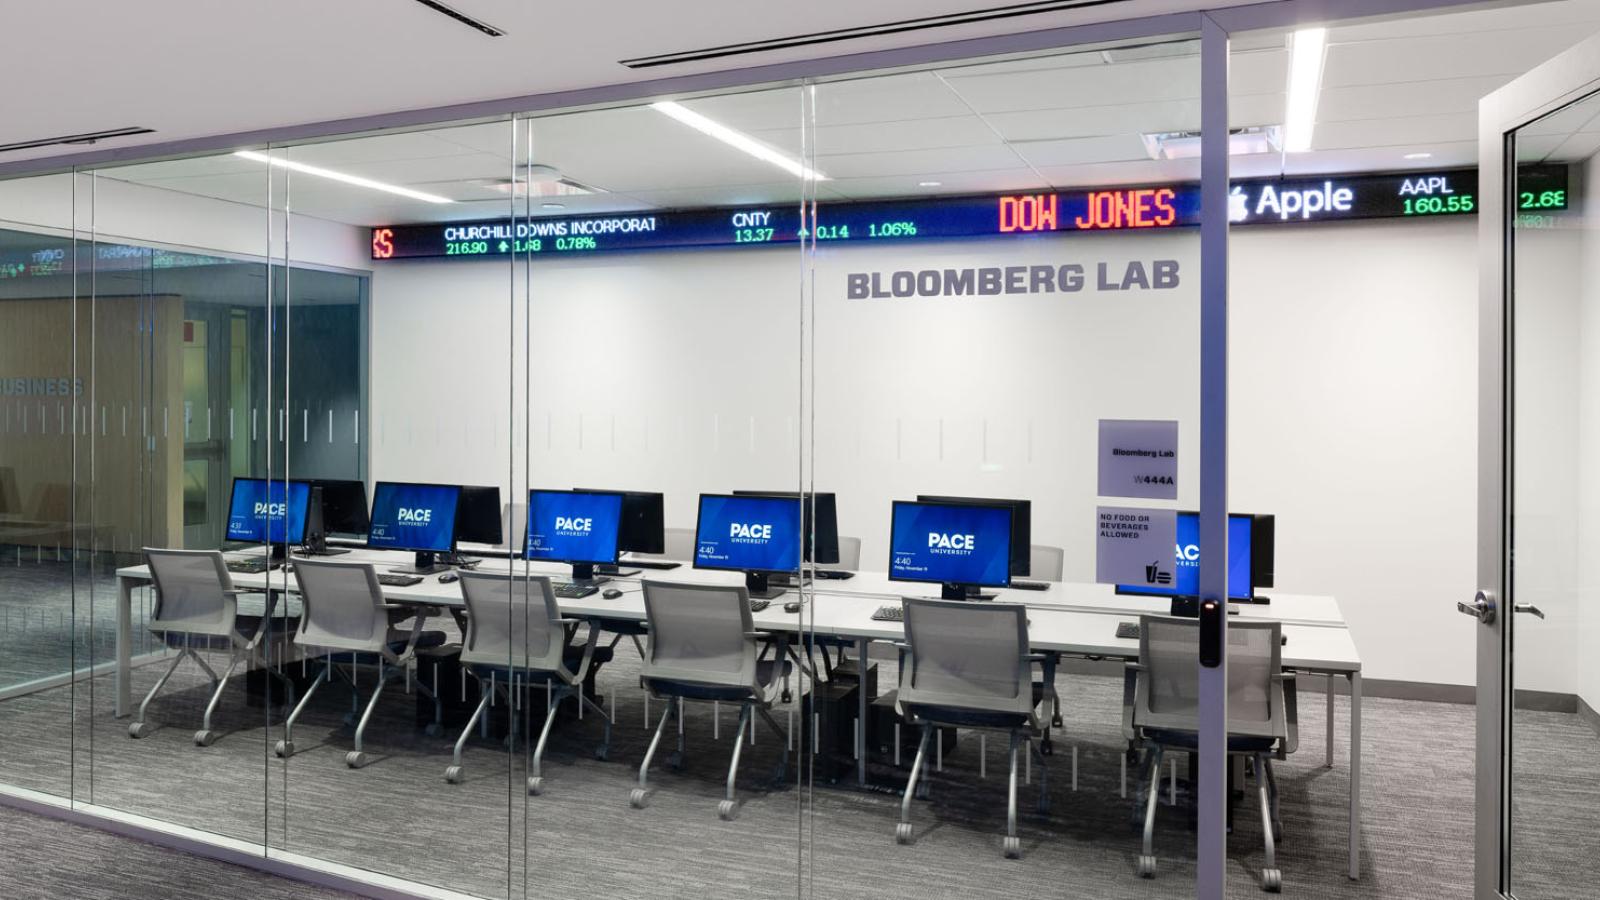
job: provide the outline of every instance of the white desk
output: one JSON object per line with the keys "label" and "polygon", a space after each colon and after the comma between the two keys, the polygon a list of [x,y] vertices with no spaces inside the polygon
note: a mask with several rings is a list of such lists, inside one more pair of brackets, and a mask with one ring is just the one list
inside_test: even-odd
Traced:
{"label": "white desk", "polygon": [[[1328,675],[1326,746],[1326,765],[1332,767],[1334,739],[1334,677],[1348,677],[1351,692],[1349,826],[1349,878],[1359,879],[1361,822],[1361,660],[1333,597],[1272,593],[1270,605],[1239,605],[1241,618],[1283,621],[1283,661],[1287,668]],[[1066,655],[1129,660],[1138,658],[1138,640],[1116,638],[1117,622],[1145,613],[1163,611],[1164,599],[1118,595],[1107,585],[1054,583],[1045,591],[999,590],[996,602],[1019,602],[1029,607],[1029,638],[1035,650]],[[903,596],[928,594],[934,586],[889,581],[885,574],[863,572],[848,580],[819,580],[801,613],[785,613],[781,599],[753,617],[755,626],[766,631],[826,635],[855,640],[859,658],[866,661],[870,642],[904,640],[902,624],[871,619],[878,607]],[[622,597],[608,600],[599,595],[560,602],[564,614],[595,620],[642,621],[645,617],[640,578],[680,582],[744,583],[739,573],[692,569],[687,565],[671,570],[644,570],[640,575],[612,578]],[[132,590],[151,581],[147,566],[118,569],[115,715],[122,718],[131,711]],[[458,583],[442,584],[434,574],[415,586],[386,588],[385,595],[391,602],[459,609],[465,607]],[[232,574],[236,587],[263,590],[293,590],[293,578],[280,570],[261,574]],[[340,560],[373,562],[381,568],[408,563],[410,554],[357,549]],[[857,727],[857,779],[866,782],[866,728]],[[531,562],[528,569],[539,574],[569,576],[568,567]],[[485,559],[479,571],[511,571],[509,560]],[[858,690],[860,723],[867,722],[867,692]]]}

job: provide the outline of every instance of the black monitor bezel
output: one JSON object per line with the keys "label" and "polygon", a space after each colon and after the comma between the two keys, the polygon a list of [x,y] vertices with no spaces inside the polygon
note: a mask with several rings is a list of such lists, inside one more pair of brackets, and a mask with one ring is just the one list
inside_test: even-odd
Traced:
{"label": "black monitor bezel", "polygon": [[[1013,512],[1012,541],[1009,564],[1011,578],[1025,578],[1031,576],[1031,543],[1032,531],[1031,514],[1032,500],[1025,499],[969,497],[953,495],[928,495],[918,494],[915,502],[921,502],[950,505],[1006,506]],[[1017,517],[1024,509],[1027,522],[1026,541],[1017,541]]]}
{"label": "black monitor bezel", "polygon": [[1008,564],[1004,583],[957,582],[897,576],[894,571],[894,526],[899,507],[908,506],[959,508],[980,508],[994,510],[1005,510],[1013,513],[1008,525],[1008,551],[1010,542],[1010,537],[1015,524],[1014,507],[1006,504],[950,503],[927,502],[920,499],[914,501],[898,500],[891,501],[891,513],[886,570],[888,580],[910,583],[935,584],[963,587],[988,588],[1010,588],[1014,577]]}
{"label": "black monitor bezel", "polygon": [[[527,494],[523,524],[522,542],[515,552],[518,558],[531,562],[579,566],[616,565],[620,557],[621,529],[622,511],[626,503],[626,499],[622,492],[600,491],[586,491],[574,489],[548,489],[530,488]],[[583,494],[587,495],[602,494],[620,497],[618,516],[619,525],[617,541],[611,559],[593,560],[578,560],[563,558],[535,558],[527,556],[527,546],[531,531],[530,522],[533,510],[533,497],[534,493],[559,494]]]}
{"label": "black monitor bezel", "polygon": [[419,553],[452,553],[456,552],[455,531],[455,522],[452,523],[450,546],[444,549],[389,545],[373,545],[371,538],[372,514],[376,507],[376,498],[385,485],[452,488],[456,491],[455,504],[455,514],[459,515],[459,506],[461,485],[440,483],[416,482],[374,481],[371,508],[369,512],[369,526],[367,541],[369,547],[376,550]]}
{"label": "black monitor bezel", "polygon": [[[699,552],[699,538],[704,502],[707,498],[738,499],[790,500],[798,504],[802,503],[798,498],[729,493],[725,494],[702,493],[698,495],[691,567],[711,571],[725,571],[764,575],[781,574],[798,575],[801,567],[790,569],[768,568],[751,568],[701,564]],[[801,529],[804,524],[804,512],[802,504]],[[803,551],[801,557],[803,563]]]}
{"label": "black monitor bezel", "polygon": [[[272,545],[277,544],[298,546],[304,544],[310,510],[311,488],[316,486],[314,482],[301,479],[276,479],[251,476],[234,476],[230,488],[228,512],[224,527],[224,541],[251,545]],[[302,528],[298,537],[293,537],[286,532],[285,541],[277,542],[270,540],[270,526],[268,539],[247,539],[235,538],[230,535],[228,526],[230,522],[238,485],[242,481],[254,481],[268,484],[270,493],[270,484],[277,482],[286,484],[286,500],[287,501],[287,484],[304,484],[308,485],[307,502],[307,511],[301,516]]]}
{"label": "black monitor bezel", "polygon": [[[837,504],[837,494],[829,492],[771,491],[737,489],[731,492],[735,496],[762,496],[802,500],[802,531],[806,541],[802,561],[817,565],[837,565],[840,561],[840,555]],[[814,527],[819,517],[813,515],[812,507],[823,509],[824,505],[818,498],[828,497],[826,507],[833,515],[820,517],[821,521],[831,522],[831,532],[824,532]],[[830,555],[813,553],[819,548],[826,550],[831,546],[832,558],[812,559],[814,555]],[[832,535],[831,545],[825,541],[812,540],[814,530],[819,537]],[[812,499],[810,505],[805,501]]]}
{"label": "black monitor bezel", "polygon": [[[459,496],[454,538],[458,545],[463,542],[473,544],[493,546],[503,544],[505,539],[503,507],[498,486],[482,485],[463,485]],[[487,505],[485,511],[492,509],[492,515],[484,515],[480,524],[494,522],[493,540],[484,540],[479,536],[468,536],[463,533],[463,509],[468,493],[487,495],[492,492],[493,502]]]}
{"label": "black monitor bezel", "polygon": [[[323,529],[326,534],[357,535],[366,535],[370,533],[370,506],[365,482],[358,479],[319,479],[308,479],[313,489],[321,487],[323,500]],[[361,519],[363,526],[359,529],[336,529],[330,526],[328,515],[329,486],[353,486],[359,490]]]}

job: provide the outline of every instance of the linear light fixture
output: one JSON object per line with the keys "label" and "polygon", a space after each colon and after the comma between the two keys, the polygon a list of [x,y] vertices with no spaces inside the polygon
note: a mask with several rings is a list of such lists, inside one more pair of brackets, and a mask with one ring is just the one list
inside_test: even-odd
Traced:
{"label": "linear light fixture", "polygon": [[829,180],[825,175],[749,136],[698,113],[674,101],[661,101],[650,104],[653,109],[745,153],[769,163],[803,179],[819,181]]}
{"label": "linear light fixture", "polygon": [[448,198],[341,172],[322,168],[254,151],[241,150],[235,151],[234,156],[310,175],[431,203],[448,203],[455,202]]}
{"label": "linear light fixture", "polygon": [[1287,154],[1310,151],[1320,92],[1327,32],[1325,28],[1308,28],[1295,31],[1292,36],[1285,124],[1284,150]]}

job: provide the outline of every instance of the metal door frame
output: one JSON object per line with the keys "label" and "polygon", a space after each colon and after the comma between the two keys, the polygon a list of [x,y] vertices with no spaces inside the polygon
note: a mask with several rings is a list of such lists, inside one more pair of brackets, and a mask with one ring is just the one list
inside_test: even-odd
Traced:
{"label": "metal door frame", "polygon": [[1515,188],[1508,176],[1516,162],[1512,135],[1524,126],[1600,90],[1600,35],[1593,36],[1537,67],[1479,101],[1479,236],[1480,290],[1478,547],[1477,578],[1481,628],[1477,629],[1477,694],[1475,900],[1499,900],[1510,895],[1510,812],[1513,666],[1512,643],[1514,598],[1511,592],[1513,429],[1513,227],[1507,215],[1508,187]]}

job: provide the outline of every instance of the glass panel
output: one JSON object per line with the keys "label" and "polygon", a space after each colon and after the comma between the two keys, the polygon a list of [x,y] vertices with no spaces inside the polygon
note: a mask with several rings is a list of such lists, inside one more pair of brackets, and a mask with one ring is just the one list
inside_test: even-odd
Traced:
{"label": "glass panel", "polygon": [[[1171,549],[1198,543],[1193,527],[1155,540],[1156,554],[1120,577],[1097,566],[1098,507],[1196,508],[1199,500],[1199,42],[1180,38],[817,83],[813,166],[820,172],[808,287],[815,300],[815,490],[837,496],[838,531],[861,541],[851,580],[818,582],[812,620],[819,653],[832,655],[819,698],[805,875],[815,896],[908,896],[936,884],[939,895],[1043,896],[1060,892],[1064,872],[1106,897],[1193,896],[1195,836],[1184,824],[1194,799],[1182,748],[1166,747],[1155,835],[1156,883],[1137,878],[1140,836],[1127,822],[1142,819],[1159,742],[1123,734],[1123,667],[1077,663],[1056,678],[1064,652],[1137,659],[1138,642],[1115,636],[1117,624],[1169,612],[1171,597],[1116,594],[1112,582],[1145,584],[1147,563],[1170,585],[1196,575]],[[1143,449],[1176,451],[1175,482],[1148,470],[1104,487],[1096,479],[1100,430],[1105,420],[1152,420],[1175,425]],[[906,819],[901,806],[920,747],[925,747]],[[1017,794],[1015,832],[1007,819],[1013,759]],[[1091,833],[1112,852],[1083,853]],[[1192,643],[1179,669],[1194,678]]]}
{"label": "glass panel", "polygon": [[1516,176],[1512,193],[1513,239],[1513,535],[1512,602],[1525,611],[1510,614],[1513,706],[1510,771],[1510,888],[1523,900],[1578,896],[1591,891],[1600,874],[1592,839],[1600,825],[1600,808],[1584,797],[1600,780],[1594,749],[1600,725],[1600,664],[1593,650],[1600,638],[1600,588],[1586,563],[1600,537],[1600,496],[1586,459],[1600,419],[1600,386],[1592,363],[1600,354],[1600,314],[1592,265],[1600,235],[1584,212],[1591,206],[1586,194],[1600,172],[1600,97],[1591,96],[1520,130],[1515,136]]}
{"label": "glass panel", "polygon": [[87,576],[96,559],[89,547],[80,555],[72,499],[77,410],[82,401],[78,316],[88,281],[87,270],[80,272],[80,228],[88,229],[87,201],[76,205],[75,175],[65,174],[0,183],[0,340],[0,699],[0,745],[6,747],[6,780],[11,784],[64,797],[71,796],[73,671],[84,668],[88,634],[79,630],[79,610],[88,608]]}

